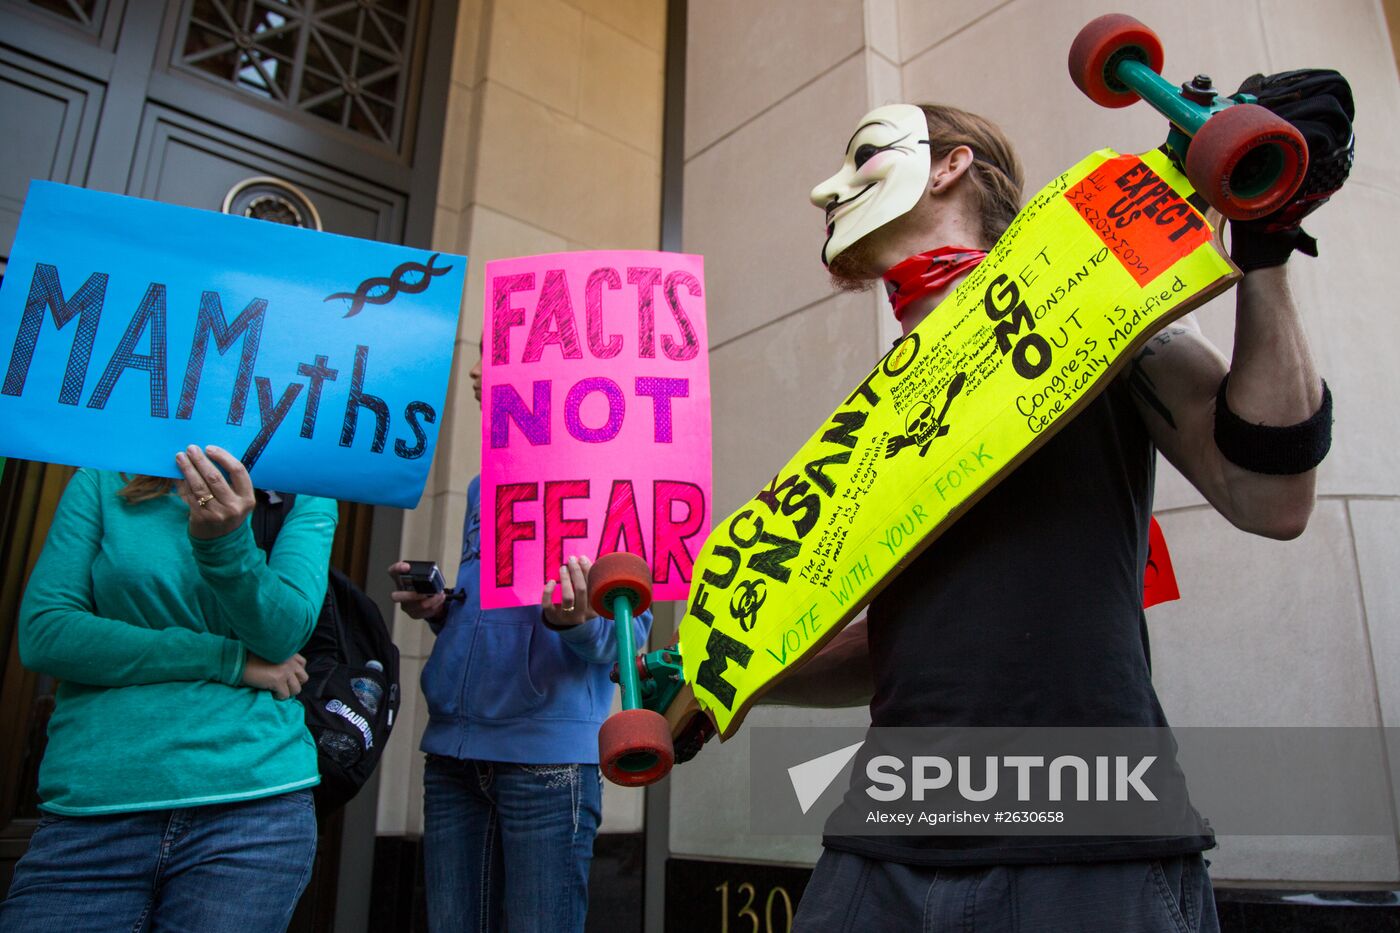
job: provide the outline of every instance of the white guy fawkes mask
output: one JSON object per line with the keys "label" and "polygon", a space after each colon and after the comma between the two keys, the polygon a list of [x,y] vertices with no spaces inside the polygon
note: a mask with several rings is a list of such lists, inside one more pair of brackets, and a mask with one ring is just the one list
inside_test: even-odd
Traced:
{"label": "white guy fawkes mask", "polygon": [[809,196],[813,204],[827,211],[827,237],[821,259],[826,265],[852,244],[915,207],[928,184],[931,162],[927,123],[921,108],[907,103],[881,106],[865,115],[846,148],[844,164],[838,173],[815,187]]}

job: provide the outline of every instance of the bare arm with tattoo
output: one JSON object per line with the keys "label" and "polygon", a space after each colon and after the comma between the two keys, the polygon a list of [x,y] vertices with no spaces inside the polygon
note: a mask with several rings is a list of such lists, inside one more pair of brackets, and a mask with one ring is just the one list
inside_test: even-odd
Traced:
{"label": "bare arm with tattoo", "polygon": [[1126,378],[1154,443],[1222,515],[1244,531],[1280,539],[1296,538],[1305,528],[1314,504],[1316,471],[1280,476],[1250,472],[1228,461],[1213,440],[1216,398],[1222,378],[1229,372],[1227,399],[1230,410],[1249,423],[1276,426],[1294,425],[1313,416],[1322,404],[1322,388],[1282,266],[1248,272],[1236,290],[1236,326],[1233,358],[1229,361],[1204,337],[1194,319],[1184,318],[1152,338],[1134,359]]}

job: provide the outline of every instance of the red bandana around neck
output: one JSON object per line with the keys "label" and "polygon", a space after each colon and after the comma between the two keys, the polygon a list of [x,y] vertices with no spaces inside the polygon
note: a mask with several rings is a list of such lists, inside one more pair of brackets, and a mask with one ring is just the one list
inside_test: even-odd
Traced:
{"label": "red bandana around neck", "polygon": [[954,280],[979,264],[987,255],[986,251],[960,246],[945,246],[910,257],[885,271],[883,278],[886,283],[895,318],[901,321],[908,306],[944,288]]}

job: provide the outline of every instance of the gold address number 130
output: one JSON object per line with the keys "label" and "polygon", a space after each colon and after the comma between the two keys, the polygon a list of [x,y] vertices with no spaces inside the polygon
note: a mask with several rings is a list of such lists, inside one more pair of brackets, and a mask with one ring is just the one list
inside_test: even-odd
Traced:
{"label": "gold address number 130", "polygon": [[[757,890],[754,884],[747,882],[741,883],[734,889],[737,896],[744,899],[743,905],[733,915],[735,924],[731,927],[730,898],[730,882],[725,881],[713,889],[720,893],[721,911],[720,933],[791,933],[794,916],[794,906],[788,891],[782,886],[775,886],[769,891],[765,900],[762,921],[754,907],[757,896]],[[776,911],[778,923],[774,922]],[[747,926],[738,921],[747,921]]]}

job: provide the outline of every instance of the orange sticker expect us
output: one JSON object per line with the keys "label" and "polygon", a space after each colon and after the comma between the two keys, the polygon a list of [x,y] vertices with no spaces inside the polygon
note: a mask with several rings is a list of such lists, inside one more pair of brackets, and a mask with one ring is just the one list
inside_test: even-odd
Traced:
{"label": "orange sticker expect us", "polygon": [[1137,156],[1125,155],[1106,161],[1063,195],[1140,286],[1144,286],[1211,238],[1211,231],[1201,214]]}

